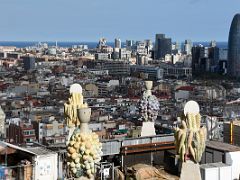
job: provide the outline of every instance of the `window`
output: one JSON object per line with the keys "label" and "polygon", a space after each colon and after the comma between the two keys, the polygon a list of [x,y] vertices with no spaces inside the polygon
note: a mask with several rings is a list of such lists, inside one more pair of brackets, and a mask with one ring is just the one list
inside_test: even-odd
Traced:
{"label": "window", "polygon": [[29,131],[24,131],[24,133],[23,131],[24,135],[29,135]]}
{"label": "window", "polygon": [[33,139],[29,138],[28,139],[27,137],[26,142],[33,142]]}
{"label": "window", "polygon": [[26,135],[34,135],[35,133],[35,131],[33,130],[27,130],[23,131],[23,134]]}

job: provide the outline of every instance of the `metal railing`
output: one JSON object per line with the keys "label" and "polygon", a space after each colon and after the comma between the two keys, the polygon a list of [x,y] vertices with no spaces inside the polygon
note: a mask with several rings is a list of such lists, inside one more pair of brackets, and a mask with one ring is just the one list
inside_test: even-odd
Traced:
{"label": "metal railing", "polygon": [[143,144],[156,143],[165,142],[169,142],[174,141],[174,137],[173,134],[166,134],[162,135],[150,136],[144,137],[132,138],[122,139],[118,139],[108,140],[102,141],[103,147],[102,146],[103,156],[111,155],[120,154],[120,149],[125,146],[136,145]]}

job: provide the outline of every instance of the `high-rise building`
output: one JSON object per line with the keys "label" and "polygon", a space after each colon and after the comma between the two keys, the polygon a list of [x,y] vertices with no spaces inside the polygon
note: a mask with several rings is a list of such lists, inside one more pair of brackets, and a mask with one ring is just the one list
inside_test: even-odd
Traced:
{"label": "high-rise building", "polygon": [[155,57],[153,58],[157,59],[161,59],[165,58],[166,53],[167,54],[171,54],[172,47],[172,43],[171,38],[167,38],[166,39],[165,34],[156,34],[155,45],[155,54],[154,52]]}
{"label": "high-rise building", "polygon": [[[181,52],[181,47],[179,42],[174,42],[172,45],[172,54],[176,55],[177,54]],[[170,55],[171,57],[171,54]]]}
{"label": "high-rise building", "polygon": [[121,46],[121,40],[118,38],[116,38],[115,41],[115,48],[119,48],[120,50]]}
{"label": "high-rise building", "polygon": [[147,50],[147,54],[150,54],[150,52],[153,48],[153,45],[151,40],[150,39],[146,39],[145,41],[144,39],[145,47]]}
{"label": "high-rise building", "polygon": [[128,50],[132,50],[133,42],[132,40],[126,40],[126,49]]}
{"label": "high-rise building", "polygon": [[24,70],[28,71],[29,70],[34,70],[35,68],[35,57],[28,56],[24,56],[26,57],[23,57],[23,64]]}
{"label": "high-rise building", "polygon": [[203,45],[200,45],[192,47],[192,65],[193,75],[198,76],[198,75],[202,75],[205,72],[210,72],[214,73],[215,72],[219,72],[219,48],[216,46],[208,47],[204,47]]}
{"label": "high-rise building", "polygon": [[233,19],[231,25],[229,33],[228,46],[228,73],[230,76],[239,77],[240,77],[240,14],[236,14]]}
{"label": "high-rise building", "polygon": [[192,46],[192,41],[190,40],[185,40],[184,47],[184,53],[188,55],[191,54]]}
{"label": "high-rise building", "polygon": [[200,45],[192,47],[192,71],[193,75],[197,76],[205,72],[209,71],[210,67],[210,61],[208,57],[208,48],[203,46],[204,45]]}
{"label": "high-rise building", "polygon": [[215,68],[215,70],[211,70],[213,71],[217,70],[216,69],[219,64],[219,59],[220,61],[219,54],[219,48],[215,45],[214,45],[208,48],[209,53],[208,51],[209,58],[211,59],[211,64],[212,68]]}
{"label": "high-rise building", "polygon": [[136,53],[143,54],[147,54],[147,52],[148,54],[147,49],[145,45],[145,42],[143,41],[137,41],[135,45],[134,44],[134,48],[133,48]]}

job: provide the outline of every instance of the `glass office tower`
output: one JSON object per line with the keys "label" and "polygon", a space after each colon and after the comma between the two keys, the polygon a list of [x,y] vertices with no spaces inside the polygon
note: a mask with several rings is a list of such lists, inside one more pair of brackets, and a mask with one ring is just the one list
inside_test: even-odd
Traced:
{"label": "glass office tower", "polygon": [[240,77],[240,14],[236,14],[233,19],[230,29],[228,43],[228,74],[231,76],[236,77]]}

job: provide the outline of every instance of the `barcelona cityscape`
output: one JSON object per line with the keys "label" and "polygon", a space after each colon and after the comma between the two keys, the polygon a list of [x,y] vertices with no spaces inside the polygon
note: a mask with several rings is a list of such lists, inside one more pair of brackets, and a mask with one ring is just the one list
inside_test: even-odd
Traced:
{"label": "barcelona cityscape", "polygon": [[0,180],[240,180],[240,1],[194,0],[153,0],[149,1],[139,0],[123,0],[119,1],[103,0],[84,1],[80,0],[20,0],[1,0],[0,53]]}

